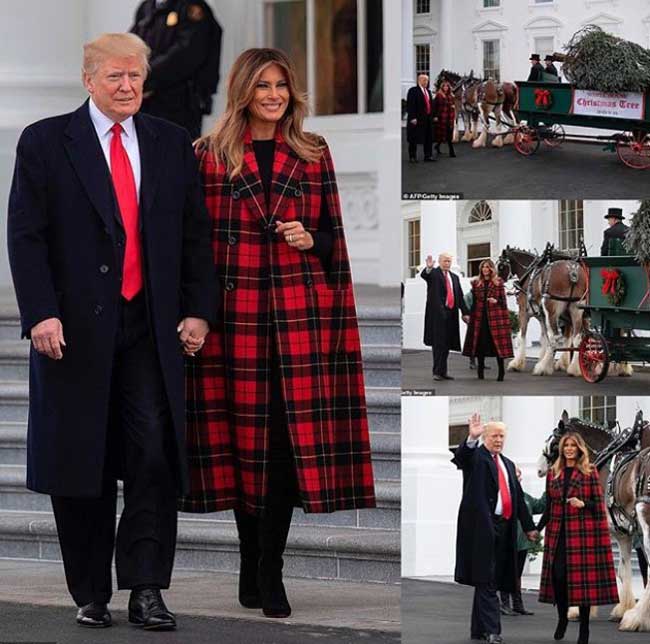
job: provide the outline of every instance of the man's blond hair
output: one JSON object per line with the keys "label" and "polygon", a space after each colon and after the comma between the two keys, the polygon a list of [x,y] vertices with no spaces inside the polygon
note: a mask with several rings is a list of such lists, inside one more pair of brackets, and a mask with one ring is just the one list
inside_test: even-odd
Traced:
{"label": "man's blond hair", "polygon": [[143,40],[135,34],[127,33],[106,33],[83,45],[82,79],[85,75],[93,76],[104,61],[110,58],[121,58],[136,57],[140,59],[145,76],[149,70],[149,57],[151,50]]}
{"label": "man's blond hair", "polygon": [[483,435],[489,435],[494,431],[501,430],[507,433],[507,427],[505,423],[497,421],[491,421],[485,424],[484,429]]}

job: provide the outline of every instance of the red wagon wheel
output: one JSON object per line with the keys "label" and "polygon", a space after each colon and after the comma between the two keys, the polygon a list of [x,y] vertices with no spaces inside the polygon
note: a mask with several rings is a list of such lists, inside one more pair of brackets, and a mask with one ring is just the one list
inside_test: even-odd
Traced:
{"label": "red wagon wheel", "polygon": [[636,130],[637,131],[623,133],[618,136],[616,142],[617,153],[620,160],[626,165],[634,169],[645,169],[650,168],[650,134],[644,131]]}
{"label": "red wagon wheel", "polygon": [[600,332],[592,330],[585,335],[582,340],[579,347],[579,366],[584,380],[593,384],[602,381],[607,375],[610,362],[609,352],[606,340]]}
{"label": "red wagon wheel", "polygon": [[551,148],[555,148],[560,146],[564,143],[566,136],[565,129],[560,123],[556,123],[549,127],[549,135],[544,137],[544,143]]}
{"label": "red wagon wheel", "polygon": [[521,154],[525,156],[529,156],[535,153],[538,149],[540,145],[540,139],[536,130],[525,125],[522,125],[517,128],[514,135],[514,145],[516,150]]}

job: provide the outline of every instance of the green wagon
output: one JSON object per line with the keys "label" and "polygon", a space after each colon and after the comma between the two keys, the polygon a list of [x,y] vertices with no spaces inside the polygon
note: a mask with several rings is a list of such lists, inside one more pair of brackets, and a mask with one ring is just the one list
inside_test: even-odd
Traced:
{"label": "green wagon", "polygon": [[[650,92],[640,93],[629,92],[609,93],[581,90],[569,83],[545,82],[523,82],[517,82],[518,96],[515,111],[521,124],[514,130],[516,151],[525,156],[529,156],[537,152],[542,142],[549,147],[558,147],[567,139],[578,141],[608,141],[617,153],[620,160],[630,168],[641,169],[650,168]],[[568,137],[563,126],[569,126],[613,130],[617,134],[600,136],[572,134]]]}
{"label": "green wagon", "polygon": [[586,303],[583,307],[590,320],[589,329],[584,335],[579,348],[579,360],[582,376],[586,381],[594,383],[601,381],[607,374],[610,362],[650,361],[650,337],[634,336],[635,331],[650,331],[650,278],[647,267],[642,266],[633,256],[616,256],[612,257],[587,257],[582,259],[589,275],[589,288]]}

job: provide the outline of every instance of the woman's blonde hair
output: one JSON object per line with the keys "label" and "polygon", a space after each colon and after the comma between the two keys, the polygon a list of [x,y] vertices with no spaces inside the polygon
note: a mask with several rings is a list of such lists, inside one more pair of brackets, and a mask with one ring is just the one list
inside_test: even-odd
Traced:
{"label": "woman's blonde hair", "polygon": [[590,475],[592,468],[588,448],[582,436],[576,432],[568,432],[562,436],[559,445],[559,456],[553,464],[552,469],[555,478],[559,477],[562,471],[566,466],[566,460],[563,453],[564,446],[569,439],[573,439],[575,441],[579,454],[576,460],[576,467],[585,475]]}
{"label": "woman's blonde hair", "polygon": [[319,137],[303,131],[303,122],[308,113],[308,104],[306,95],[299,91],[294,67],[287,55],[280,50],[268,48],[252,48],[245,51],[237,58],[232,67],[228,78],[226,107],[211,133],[199,141],[199,144],[207,145],[214,155],[217,163],[223,163],[230,179],[240,174],[243,164],[243,144],[245,131],[248,126],[248,108],[255,94],[257,84],[264,70],[271,65],[275,64],[283,70],[288,86],[290,97],[286,112],[278,125],[286,142],[300,158],[311,163],[321,158],[323,146]]}
{"label": "woman's blonde hair", "polygon": [[490,259],[485,259],[479,264],[479,269],[478,282],[483,281],[483,267],[487,265],[490,269],[491,273],[490,281],[491,280],[493,284],[498,284],[500,280],[499,279],[494,262]]}
{"label": "woman's blonde hair", "polygon": [[149,58],[151,51],[147,44],[137,35],[129,33],[106,33],[83,45],[82,79],[85,75],[93,76],[103,62],[110,58],[121,58],[136,57],[140,59],[145,77],[149,70]]}

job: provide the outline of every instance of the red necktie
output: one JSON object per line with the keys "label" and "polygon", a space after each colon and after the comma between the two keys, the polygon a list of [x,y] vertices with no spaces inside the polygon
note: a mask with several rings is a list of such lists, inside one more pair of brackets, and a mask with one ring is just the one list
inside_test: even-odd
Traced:
{"label": "red necktie", "polygon": [[126,234],[126,243],[123,267],[122,296],[130,301],[143,287],[141,242],[138,224],[138,207],[136,187],[132,167],[127,153],[122,144],[121,136],[123,129],[120,124],[115,124],[111,129],[113,134],[110,145],[111,174],[124,229]]}
{"label": "red necktie", "polygon": [[494,453],[493,457],[498,472],[499,490],[502,502],[502,516],[505,520],[509,520],[512,515],[512,503],[509,488],[504,474],[501,468],[498,460],[498,456]]}
{"label": "red necktie", "polygon": [[428,114],[430,114],[431,110],[430,99],[428,91],[424,88],[423,87],[424,98],[425,96],[426,112]]}
{"label": "red necktie", "polygon": [[455,302],[454,298],[453,287],[450,276],[448,271],[445,271],[446,291],[446,300],[445,304],[448,309],[453,309]]}

